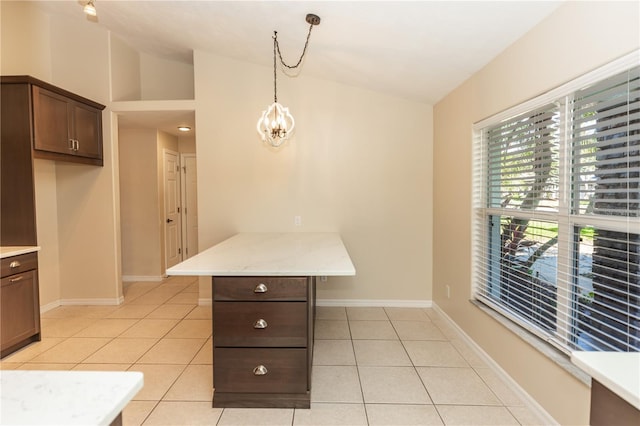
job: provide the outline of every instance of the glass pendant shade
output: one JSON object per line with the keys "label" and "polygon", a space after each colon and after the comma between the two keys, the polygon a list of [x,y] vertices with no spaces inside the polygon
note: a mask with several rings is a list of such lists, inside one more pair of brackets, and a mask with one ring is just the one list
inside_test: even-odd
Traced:
{"label": "glass pendant shade", "polygon": [[283,107],[280,103],[274,102],[263,113],[257,124],[257,131],[261,136],[263,141],[274,147],[278,147],[292,136],[295,125],[295,122],[287,107]]}
{"label": "glass pendant shade", "polygon": [[90,16],[94,16],[94,18],[97,14],[97,12],[93,1],[89,1],[84,7],[83,9],[84,13]]}

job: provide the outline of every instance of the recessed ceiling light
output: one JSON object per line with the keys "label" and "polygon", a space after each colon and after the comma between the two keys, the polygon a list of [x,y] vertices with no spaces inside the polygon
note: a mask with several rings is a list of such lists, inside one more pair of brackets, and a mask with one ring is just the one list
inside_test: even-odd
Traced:
{"label": "recessed ceiling light", "polygon": [[178,130],[183,132],[187,132],[191,130],[191,127],[187,126],[178,126]]}

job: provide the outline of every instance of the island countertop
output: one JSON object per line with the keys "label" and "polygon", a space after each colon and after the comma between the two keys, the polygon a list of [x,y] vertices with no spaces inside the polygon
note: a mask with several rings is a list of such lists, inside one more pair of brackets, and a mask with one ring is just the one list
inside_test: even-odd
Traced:
{"label": "island countertop", "polygon": [[355,276],[355,268],[338,233],[300,233],[240,233],[168,269],[167,275],[232,276]]}
{"label": "island countertop", "polygon": [[582,369],[596,380],[640,411],[640,353],[636,352],[584,352],[573,352],[571,355],[572,362]]}
{"label": "island countertop", "polygon": [[0,385],[2,390],[0,402],[0,424],[5,425],[109,425],[118,417],[127,404],[143,386],[143,372],[100,372],[78,371],[31,371],[30,370],[0,371]]}

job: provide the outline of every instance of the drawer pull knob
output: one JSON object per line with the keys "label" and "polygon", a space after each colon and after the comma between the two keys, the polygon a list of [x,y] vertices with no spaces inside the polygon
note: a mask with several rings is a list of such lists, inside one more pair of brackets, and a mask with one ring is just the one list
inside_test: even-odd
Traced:
{"label": "drawer pull knob", "polygon": [[258,319],[254,324],[254,329],[266,329],[268,326],[268,324],[266,320],[262,319]]}
{"label": "drawer pull knob", "polygon": [[18,261],[12,261],[9,266],[11,267],[9,268],[16,268],[21,266],[21,263]]}
{"label": "drawer pull knob", "polygon": [[25,277],[21,275],[20,276],[10,279],[11,284],[12,283],[20,281]]}
{"label": "drawer pull knob", "polygon": [[267,286],[263,283],[259,283],[255,288],[254,291],[254,293],[266,293],[268,290]]}
{"label": "drawer pull knob", "polygon": [[259,365],[253,369],[253,371],[254,375],[258,376],[262,376],[267,374],[268,372],[267,368],[263,365]]}

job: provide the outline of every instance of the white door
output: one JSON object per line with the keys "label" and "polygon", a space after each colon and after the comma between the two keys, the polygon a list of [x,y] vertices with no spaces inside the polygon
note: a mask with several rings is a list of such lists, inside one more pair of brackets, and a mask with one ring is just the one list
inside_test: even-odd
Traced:
{"label": "white door", "polygon": [[181,161],[183,173],[182,180],[182,202],[183,210],[182,214],[183,244],[183,258],[186,259],[198,253],[198,228],[197,205],[197,167],[195,154],[181,154]]}
{"label": "white door", "polygon": [[164,164],[164,189],[165,233],[165,248],[166,268],[169,268],[182,261],[181,234],[180,199],[180,167],[177,153],[169,150],[163,150]]}

